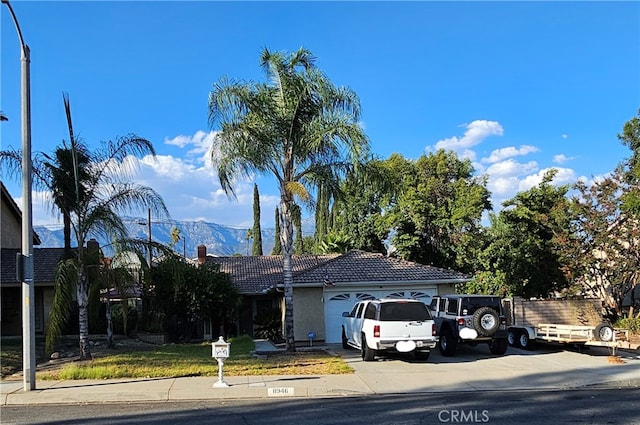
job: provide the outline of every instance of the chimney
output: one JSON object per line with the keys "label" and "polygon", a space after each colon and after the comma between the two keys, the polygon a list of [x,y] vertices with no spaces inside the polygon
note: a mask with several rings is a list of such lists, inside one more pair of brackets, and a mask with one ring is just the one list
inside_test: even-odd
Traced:
{"label": "chimney", "polygon": [[198,257],[198,265],[201,265],[205,263],[207,254],[206,253],[206,246],[201,244],[202,245],[198,245],[197,249]]}

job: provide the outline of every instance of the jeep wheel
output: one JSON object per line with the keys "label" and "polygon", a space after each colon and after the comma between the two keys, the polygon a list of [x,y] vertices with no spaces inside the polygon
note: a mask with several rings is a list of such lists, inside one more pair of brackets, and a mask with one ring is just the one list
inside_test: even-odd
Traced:
{"label": "jeep wheel", "polygon": [[430,355],[430,351],[415,351],[414,354],[415,359],[421,361],[425,361],[429,359]]}
{"label": "jeep wheel", "polygon": [[446,329],[442,331],[439,340],[439,347],[440,353],[444,356],[454,356],[456,352],[457,348],[457,341],[450,329]]}
{"label": "jeep wheel", "polygon": [[609,324],[605,323],[601,323],[595,328],[594,332],[595,338],[599,341],[608,342],[614,340],[614,330]]}
{"label": "jeep wheel", "polygon": [[503,338],[499,339],[492,339],[490,343],[489,344],[489,348],[492,354],[498,355],[502,355],[506,353],[508,345],[507,339],[506,338]]}
{"label": "jeep wheel", "polygon": [[376,353],[376,350],[370,349],[367,344],[366,338],[363,334],[362,337],[362,345],[361,352],[363,361],[373,361],[375,357]]}
{"label": "jeep wheel", "polygon": [[482,307],[477,310],[472,317],[472,321],[473,327],[480,335],[485,336],[490,336],[494,334],[498,328],[500,324],[498,313],[493,309],[489,307]]}
{"label": "jeep wheel", "polygon": [[348,343],[348,340],[346,336],[344,328],[342,328],[342,345],[343,349],[349,349],[351,348]]}

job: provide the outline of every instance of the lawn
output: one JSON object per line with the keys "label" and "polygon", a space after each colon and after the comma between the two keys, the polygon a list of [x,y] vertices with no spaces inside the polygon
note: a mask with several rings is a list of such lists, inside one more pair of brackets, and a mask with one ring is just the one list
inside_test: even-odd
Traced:
{"label": "lawn", "polygon": [[[70,361],[53,368],[48,367],[36,372],[36,378],[45,380],[62,379],[90,379],[207,376],[218,376],[218,365],[216,360],[212,358],[210,342],[197,344],[169,344],[148,349],[128,349],[114,350],[88,361]],[[284,353],[255,357],[251,355],[254,345],[250,337],[245,336],[230,339],[231,347],[230,356],[224,363],[224,372],[226,376],[269,375],[317,375],[353,373],[352,369],[338,356],[323,350],[307,351],[300,351],[293,353]],[[5,359],[21,360],[21,356],[15,354],[16,348],[21,352],[21,346],[7,346],[3,343],[2,350],[2,358],[3,376],[5,376]],[[17,370],[22,369],[20,363]]]}

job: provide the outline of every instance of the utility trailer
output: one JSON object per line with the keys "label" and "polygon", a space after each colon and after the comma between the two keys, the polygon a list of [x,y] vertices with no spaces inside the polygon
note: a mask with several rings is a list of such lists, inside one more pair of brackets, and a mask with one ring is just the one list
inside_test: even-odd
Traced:
{"label": "utility trailer", "polygon": [[629,339],[628,330],[615,329],[609,324],[602,320],[602,309],[600,300],[594,299],[565,299],[543,300],[526,300],[521,298],[503,299],[505,309],[508,313],[507,338],[510,345],[525,349],[530,349],[533,342],[539,342],[569,344],[581,346],[587,345],[604,346],[612,348],[623,348]]}

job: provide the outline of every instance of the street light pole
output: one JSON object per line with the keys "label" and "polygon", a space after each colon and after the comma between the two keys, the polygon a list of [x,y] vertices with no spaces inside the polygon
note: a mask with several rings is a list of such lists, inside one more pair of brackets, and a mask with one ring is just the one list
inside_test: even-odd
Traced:
{"label": "street light pole", "polygon": [[24,41],[17,18],[8,0],[1,0],[8,8],[17,32],[21,48],[21,104],[22,162],[22,241],[23,271],[22,292],[23,304],[22,308],[23,326],[23,377],[24,391],[35,390],[35,370],[36,366],[35,357],[35,292],[34,287],[32,209],[32,187],[31,136],[30,83],[30,50]]}

